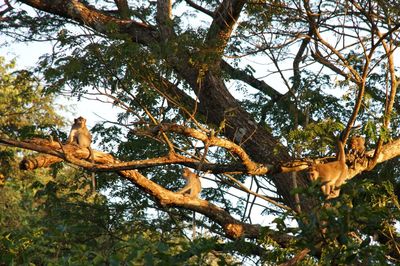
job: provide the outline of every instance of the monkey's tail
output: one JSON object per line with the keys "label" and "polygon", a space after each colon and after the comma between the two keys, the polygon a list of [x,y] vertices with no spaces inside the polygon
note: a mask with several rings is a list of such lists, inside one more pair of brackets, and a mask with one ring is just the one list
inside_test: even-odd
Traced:
{"label": "monkey's tail", "polygon": [[337,160],[343,165],[346,163],[346,158],[345,154],[344,145],[342,141],[340,139],[338,142],[338,149],[339,151]]}
{"label": "monkey's tail", "polygon": [[195,215],[195,211],[193,211],[192,227],[192,242],[196,237],[196,224]]}
{"label": "monkey's tail", "polygon": [[[95,172],[92,172],[91,175],[92,191],[92,193],[95,193],[96,192],[96,188],[97,184],[96,179]],[[94,164],[94,157],[93,150],[89,147],[88,147],[90,154],[90,159],[92,164]]]}

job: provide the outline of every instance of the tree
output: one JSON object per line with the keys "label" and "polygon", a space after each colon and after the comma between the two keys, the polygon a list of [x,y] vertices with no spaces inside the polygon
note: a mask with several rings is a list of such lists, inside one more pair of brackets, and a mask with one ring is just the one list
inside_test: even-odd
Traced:
{"label": "tree", "polygon": [[[0,150],[0,211],[0,263],[5,265],[30,263],[39,264],[58,264],[62,263],[87,264],[104,264],[108,262],[120,263],[134,259],[137,262],[149,263],[170,261],[174,265],[188,260],[185,256],[177,257],[173,249],[190,251],[191,245],[175,231],[168,232],[168,243],[160,243],[161,237],[157,231],[150,230],[151,224],[139,216],[127,218],[125,214],[128,210],[121,204],[109,202],[106,197],[98,193],[92,193],[87,173],[79,169],[54,163],[51,168],[35,171],[21,171],[18,166],[23,155],[30,155],[20,149],[2,146]],[[0,102],[2,113],[0,124],[0,132],[13,138],[46,137],[50,128],[61,127],[65,121],[54,111],[62,106],[55,104],[53,93],[45,94],[37,78],[25,70],[14,70],[15,62],[5,63],[4,58],[0,58],[1,87]],[[136,228],[140,228],[141,233],[131,234]]]}
{"label": "tree", "polygon": [[[114,156],[98,151],[94,152],[95,165],[85,160],[89,151],[48,141],[19,141],[2,137],[1,143],[46,153],[43,166],[64,160],[87,169],[103,172],[115,172],[122,178],[135,184],[139,191],[155,200],[158,210],[168,212],[175,207],[200,213],[208,219],[202,226],[215,234],[250,244],[252,239],[258,241],[250,254],[258,256],[264,261],[295,263],[307,255],[323,264],[399,261],[399,236],[393,224],[397,221],[399,189],[397,158],[400,150],[396,132],[399,106],[396,101],[398,64],[394,60],[398,45],[399,23],[398,4],[393,1],[243,1],[237,0],[211,1],[109,1],[76,1],[25,0],[5,3],[1,12],[1,32],[21,41],[50,40],[54,43],[53,53],[43,57],[36,70],[44,75],[47,91],[61,93],[64,89],[76,96],[102,100],[121,108],[122,112],[112,126],[98,125],[95,129],[102,137],[103,148],[112,143],[118,148],[103,151],[113,152]],[[334,148],[335,134],[341,131],[340,140],[346,144],[356,123],[362,125],[362,132],[368,139],[367,161],[350,166],[347,179],[352,179],[343,187],[340,198],[326,202],[317,187],[310,185],[304,170],[308,168],[312,158],[328,156]],[[204,190],[201,200],[176,194],[176,182],[171,181],[169,173],[175,173],[181,164],[216,183],[218,188]],[[259,202],[254,199],[259,198],[266,213],[277,212],[276,229],[253,223],[250,213]],[[234,209],[228,195],[230,188],[246,193],[238,200],[240,206]],[[260,60],[268,66],[257,70],[255,64],[246,65],[246,61]],[[298,225],[293,229],[287,226],[284,217],[295,218]],[[277,79],[286,93],[280,93],[269,84]],[[248,255],[243,245],[232,245],[242,255]],[[270,256],[267,248],[275,244],[277,252]],[[178,213],[180,219],[189,219],[184,211]],[[375,246],[369,242],[373,236],[380,244]],[[374,256],[362,256],[371,250],[375,251]],[[25,160],[24,168],[31,168],[29,160]],[[25,11],[28,5],[37,12]],[[344,246],[347,252],[339,255]],[[391,172],[384,171],[390,165]]]}

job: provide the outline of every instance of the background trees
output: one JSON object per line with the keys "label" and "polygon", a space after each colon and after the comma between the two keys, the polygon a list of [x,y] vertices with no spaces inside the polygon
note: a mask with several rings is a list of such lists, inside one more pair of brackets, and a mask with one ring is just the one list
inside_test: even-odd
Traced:
{"label": "background trees", "polygon": [[[103,206],[115,205],[117,212],[107,217],[121,217],[117,224],[137,225],[140,230],[147,227],[153,236],[148,239],[170,239],[170,234],[183,235],[192,211],[199,213],[197,223],[204,237],[198,240],[200,251],[180,246],[184,251],[173,251],[174,259],[188,258],[192,255],[211,254],[225,260],[218,252],[236,251],[247,260],[255,256],[262,261],[279,263],[309,255],[302,263],[355,263],[394,262],[399,259],[398,233],[394,226],[399,209],[398,201],[399,187],[397,157],[399,153],[397,136],[398,120],[396,49],[398,45],[398,4],[392,1],[200,1],[74,1],[9,1],[2,7],[0,31],[16,40],[27,42],[38,40],[52,42],[53,50],[42,58],[34,70],[44,82],[44,94],[53,95],[68,93],[80,98],[92,98],[115,106],[120,110],[117,121],[106,121],[94,127],[99,151],[112,153],[113,157],[106,161],[96,160],[100,187],[119,203],[102,202]],[[363,125],[360,134],[366,135],[373,158],[369,165],[352,170],[351,177],[360,174],[343,188],[341,197],[329,203],[329,208],[324,204],[317,185],[311,186],[303,173],[308,164],[302,158],[324,157],[333,154],[336,133],[343,131],[343,141],[351,135],[350,128],[356,124]],[[183,165],[196,169],[207,185],[200,200],[187,201],[171,192],[182,186],[179,176]],[[256,205],[265,213],[275,216],[274,227],[269,223],[258,225],[255,220]],[[27,143],[9,141],[17,137],[4,130],[9,138],[2,138],[2,143],[27,148]],[[71,162],[54,146],[42,144],[49,150],[41,150]],[[79,159],[72,164],[94,169]],[[213,238],[218,236],[225,240],[222,246]],[[128,242],[137,243],[137,238],[122,239]],[[151,253],[164,254],[160,247]],[[298,222],[288,227],[288,219]],[[323,226],[328,226],[326,233],[320,233]],[[40,149],[31,142],[30,149]],[[125,256],[121,260],[137,258]]]}

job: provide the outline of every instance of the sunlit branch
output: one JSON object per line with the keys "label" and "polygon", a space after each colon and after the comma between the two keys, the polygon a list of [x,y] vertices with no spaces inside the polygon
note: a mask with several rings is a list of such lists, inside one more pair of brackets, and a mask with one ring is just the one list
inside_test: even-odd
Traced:
{"label": "sunlit branch", "polygon": [[[232,217],[229,213],[217,206],[205,200],[185,196],[181,194],[170,191],[148,179],[141,174],[136,170],[120,170],[116,172],[122,177],[129,180],[144,191],[155,198],[163,206],[185,208],[198,212],[212,219],[222,227],[227,237],[234,239],[243,237],[252,238],[258,237],[262,226],[243,223]],[[90,159],[90,151],[87,149],[81,149],[75,145],[61,145],[60,143],[38,139],[30,143],[0,138],[0,143],[10,146],[19,147],[38,151],[53,155],[50,157],[58,157],[79,166],[90,169],[92,164],[81,159]],[[292,238],[288,236],[265,228],[272,239],[284,245]],[[101,160],[103,164],[112,164],[116,161],[111,155],[100,156],[98,151],[93,151],[93,160],[98,164]],[[41,165],[38,167],[46,167],[50,165]],[[57,162],[55,159],[51,164]]]}
{"label": "sunlit branch", "polygon": [[[351,74],[357,84],[361,82],[361,78],[356,70],[355,70],[344,56],[328,42],[321,36],[318,25],[316,21],[316,16],[317,18],[318,14],[315,14],[311,9],[310,4],[308,0],[303,0],[304,6],[306,10],[308,19],[314,36],[315,36],[316,40],[316,48],[318,48],[318,41],[322,44],[338,58],[343,66],[350,71]],[[328,60],[324,60],[321,62],[325,62]],[[331,67],[331,64],[327,65]]]}
{"label": "sunlit branch", "polygon": [[267,166],[253,162],[243,148],[231,141],[213,136],[210,136],[195,129],[189,128],[175,124],[162,123],[159,126],[152,129],[151,132],[156,133],[160,131],[165,132],[169,131],[185,135],[199,140],[211,146],[216,146],[224,148],[237,155],[241,159],[243,164],[246,166],[248,173],[253,174],[265,174],[270,170]]}

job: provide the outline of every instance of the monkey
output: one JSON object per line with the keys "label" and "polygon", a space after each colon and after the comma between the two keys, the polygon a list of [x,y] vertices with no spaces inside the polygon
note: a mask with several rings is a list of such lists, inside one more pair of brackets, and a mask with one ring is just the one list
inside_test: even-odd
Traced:
{"label": "monkey", "polygon": [[183,194],[189,194],[190,198],[194,198],[198,197],[198,196],[201,191],[201,183],[198,175],[190,171],[188,167],[183,169],[183,175],[181,175],[185,178],[186,182],[185,187],[180,190],[176,193]]}
{"label": "monkey", "polygon": [[348,168],[346,164],[346,158],[344,150],[344,144],[340,141],[338,141],[338,150],[339,150],[336,161],[326,163],[322,164],[315,164],[310,167],[308,171],[308,175],[311,180],[314,181],[318,179],[324,184],[321,187],[322,192],[325,194],[327,199],[335,198],[339,196],[340,191],[339,187],[344,183],[347,177],[348,172]]}
{"label": "monkey", "polygon": [[363,163],[363,159],[365,156],[365,149],[366,151],[365,144],[365,138],[358,135],[354,136],[350,139],[350,147],[349,152],[347,158],[351,163],[351,169],[355,169],[356,162],[357,163]]}
{"label": "monkey", "polygon": [[365,151],[365,138],[358,135],[354,136],[353,136],[350,141],[350,149],[349,153],[357,155],[358,157],[362,157],[364,155]]}
{"label": "monkey", "polygon": [[79,118],[74,119],[74,124],[72,125],[70,133],[66,143],[69,144],[75,144],[83,148],[89,148],[92,141],[92,137],[89,131],[86,126],[86,119],[82,117],[77,117]]}
{"label": "monkey", "polygon": [[[176,193],[183,194],[188,194],[192,198],[197,198],[199,194],[201,191],[201,183],[198,175],[190,171],[189,168],[185,168],[184,167],[182,176],[186,179],[186,185],[180,190]],[[196,237],[196,228],[195,211],[193,211],[192,226],[192,238],[195,239]]]}
{"label": "monkey", "polygon": [[[75,119],[74,120],[74,124],[72,125],[70,133],[66,143],[69,144],[75,144],[82,148],[88,148],[90,155],[91,162],[93,163],[94,161],[93,151],[90,146],[92,141],[92,137],[89,131],[86,126],[86,119],[81,116]],[[96,189],[96,182],[95,175],[93,172],[91,178],[92,186],[92,190],[95,191]]]}

